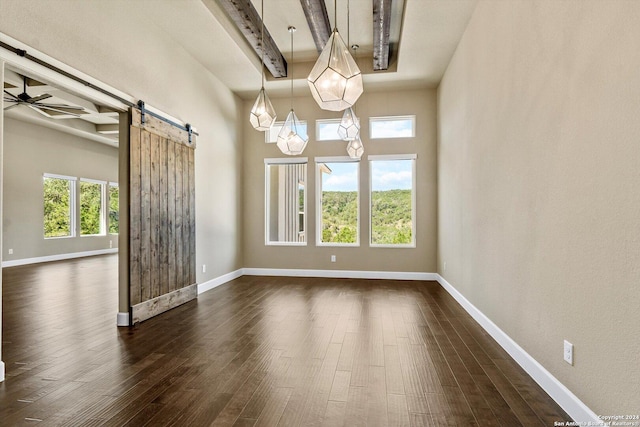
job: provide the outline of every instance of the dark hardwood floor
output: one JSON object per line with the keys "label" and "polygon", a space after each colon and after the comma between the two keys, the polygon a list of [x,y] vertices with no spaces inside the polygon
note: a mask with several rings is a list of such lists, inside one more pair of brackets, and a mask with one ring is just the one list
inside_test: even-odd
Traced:
{"label": "dark hardwood floor", "polygon": [[3,269],[3,357],[7,371],[6,381],[0,385],[0,426],[26,425],[237,426],[416,426],[444,425],[473,426],[549,426],[569,418],[436,282],[257,277],[246,276],[205,293],[196,300],[132,328],[115,327],[117,303],[117,256],[110,255],[68,261]]}

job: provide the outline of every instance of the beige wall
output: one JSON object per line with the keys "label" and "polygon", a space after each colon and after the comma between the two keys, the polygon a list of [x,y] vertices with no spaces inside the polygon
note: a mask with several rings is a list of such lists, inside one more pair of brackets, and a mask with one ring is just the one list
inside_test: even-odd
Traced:
{"label": "beige wall", "polygon": [[[159,0],[151,2],[115,0],[107,2],[63,0],[49,1],[0,0],[0,28],[2,32],[89,75],[195,126],[200,134],[197,140],[196,163],[197,282],[201,283],[242,267],[241,184],[242,180],[241,141],[238,115],[242,106],[241,101],[201,64],[154,23],[153,14],[169,14],[183,27],[188,27],[183,21],[193,19],[206,23],[210,12],[200,1],[183,2],[178,8],[175,1]],[[230,40],[220,39],[219,46],[211,45],[212,49],[228,47]],[[207,264],[206,273],[202,273],[202,264]]]}
{"label": "beige wall", "polygon": [[[640,190],[640,48],[640,2],[619,0],[533,1],[487,1],[480,1],[439,89],[439,216],[438,269],[446,279],[595,412],[603,415],[640,414],[640,286]],[[574,367],[562,360],[563,338],[574,344]]]}
{"label": "beige wall", "polygon": [[[3,230],[3,245],[5,249],[2,259],[6,261],[60,254],[95,250],[108,249],[111,241],[114,248],[118,247],[118,237],[113,235],[97,236],[78,236],[71,238],[45,239],[43,235],[43,173],[49,173],[118,183],[118,149],[109,146],[40,126],[11,119],[4,119],[4,173],[2,181],[4,201]],[[13,255],[8,254],[8,248],[13,249]]]}
{"label": "beige wall", "polygon": [[[388,92],[369,92],[365,91],[356,106],[358,116],[362,119],[362,137],[366,150],[360,169],[360,247],[318,247],[315,243],[315,185],[316,180],[313,159],[317,156],[346,156],[346,141],[315,142],[315,119],[341,118],[341,113],[329,112],[320,109],[310,95],[295,98],[294,107],[298,118],[307,121],[310,141],[302,156],[309,157],[307,205],[307,216],[308,242],[306,247],[265,246],[265,175],[264,158],[285,157],[274,144],[265,144],[263,133],[253,130],[248,119],[253,100],[245,102],[241,119],[244,126],[245,145],[244,158],[244,229],[244,251],[245,268],[321,269],[414,272],[434,272],[436,267],[436,173],[436,93],[432,90],[423,90]],[[370,154],[399,154],[417,153],[417,247],[413,249],[370,248],[368,224],[369,206],[369,167],[365,157]],[[417,123],[415,139],[374,140],[369,142],[367,117],[416,114]],[[272,100],[280,121],[284,120],[290,108],[290,98]],[[337,262],[329,262],[332,254],[336,254]]]}

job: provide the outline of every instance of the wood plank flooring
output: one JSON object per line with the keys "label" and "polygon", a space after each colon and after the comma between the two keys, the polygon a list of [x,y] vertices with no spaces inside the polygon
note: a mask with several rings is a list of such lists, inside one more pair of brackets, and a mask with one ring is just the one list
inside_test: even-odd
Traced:
{"label": "wood plank flooring", "polygon": [[245,276],[203,294],[198,299],[132,328],[115,327],[117,300],[117,256],[109,255],[68,261],[3,269],[3,348],[8,378],[0,386],[0,425],[223,426],[546,426],[570,419],[466,313],[436,282],[260,277]]}

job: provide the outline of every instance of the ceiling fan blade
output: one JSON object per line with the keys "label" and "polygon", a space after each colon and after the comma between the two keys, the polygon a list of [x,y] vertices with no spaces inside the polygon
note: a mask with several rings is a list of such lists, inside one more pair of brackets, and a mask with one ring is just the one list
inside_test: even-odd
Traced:
{"label": "ceiling fan blade", "polygon": [[50,108],[54,108],[64,110],[83,112],[85,111],[84,108],[76,106],[69,105],[63,104],[57,104],[39,103],[35,103],[35,105],[39,107]]}
{"label": "ceiling fan blade", "polygon": [[10,105],[8,106],[3,108],[3,111],[7,111],[21,104],[17,103],[14,103],[16,104]]}
{"label": "ceiling fan blade", "polygon": [[45,99],[52,97],[52,95],[48,94],[44,94],[30,99],[27,101],[32,104]]}
{"label": "ceiling fan blade", "polygon": [[[50,111],[58,113],[62,115],[70,115],[76,117],[80,117],[80,115],[76,113],[55,108],[40,105],[36,104],[33,104],[28,106],[42,114],[47,115],[47,110]],[[55,115],[50,115],[50,118],[55,118]]]}
{"label": "ceiling fan blade", "polygon": [[16,100],[20,99],[15,95],[11,93],[6,90],[4,90],[4,92],[7,96],[8,95],[15,100]]}

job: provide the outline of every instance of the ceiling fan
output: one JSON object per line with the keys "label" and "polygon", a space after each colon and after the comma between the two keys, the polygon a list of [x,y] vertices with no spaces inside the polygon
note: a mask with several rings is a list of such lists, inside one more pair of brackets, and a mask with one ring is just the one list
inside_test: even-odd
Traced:
{"label": "ceiling fan", "polygon": [[4,89],[4,102],[8,105],[2,110],[6,111],[20,105],[26,106],[34,110],[39,113],[51,118],[67,118],[80,117],[81,114],[87,114],[82,107],[64,104],[53,104],[40,102],[53,96],[49,94],[43,94],[32,98],[27,92],[27,77],[23,75],[23,92],[17,96]]}

